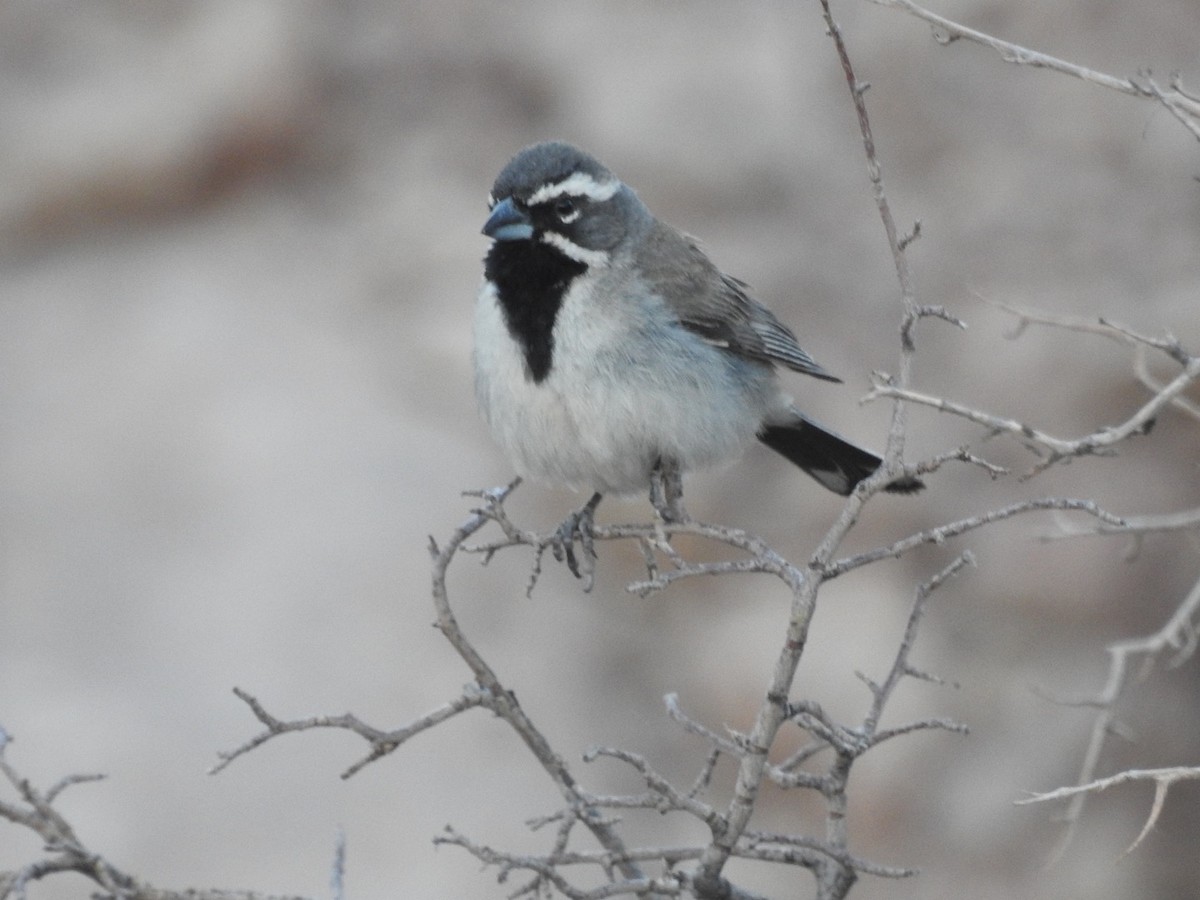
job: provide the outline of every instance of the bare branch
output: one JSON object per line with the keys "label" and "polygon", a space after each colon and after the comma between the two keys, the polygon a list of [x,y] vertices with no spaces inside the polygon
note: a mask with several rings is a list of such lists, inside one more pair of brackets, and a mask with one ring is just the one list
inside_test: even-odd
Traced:
{"label": "bare branch", "polygon": [[[1134,372],[1138,379],[1147,389],[1156,394],[1161,393],[1167,386],[1151,374],[1147,361],[1146,347],[1138,345],[1134,359]],[[1173,407],[1200,422],[1200,405],[1181,395],[1176,395],[1171,401]]]}
{"label": "bare branch", "polygon": [[1183,371],[1122,423],[1073,440],[1056,437],[1017,420],[994,415],[942,398],[899,387],[879,379],[864,398],[867,402],[879,398],[898,399],[930,407],[939,411],[959,416],[995,432],[1013,435],[1027,446],[1034,445],[1050,450],[1050,456],[1037,467],[1037,471],[1056,461],[1070,457],[1101,453],[1132,436],[1146,434],[1164,407],[1173,402],[1186,388],[1200,377],[1200,357],[1192,357]]}
{"label": "bare branch", "polygon": [[[519,482],[487,492],[488,506],[486,510],[477,510],[454,533],[448,542],[435,557],[433,571],[433,598],[437,616],[437,626],[475,675],[477,683],[490,699],[489,707],[512,727],[542,766],[572,808],[587,808],[586,800],[564,761],[524,711],[512,693],[503,686],[494,672],[462,631],[451,608],[446,581],[447,570],[459,549],[489,521],[496,521],[496,512]],[[603,847],[616,858],[623,859],[626,852],[624,842],[611,826],[590,815],[584,815],[582,820]],[[617,864],[625,881],[643,882],[646,877],[634,862],[626,860]]]}
{"label": "bare branch", "polygon": [[1177,338],[1169,335],[1159,338],[1142,334],[1129,327],[1112,321],[1104,317],[1094,318],[1059,314],[1020,306],[988,298],[976,292],[973,297],[982,302],[999,309],[1017,318],[1018,326],[1007,336],[1011,339],[1019,338],[1029,325],[1038,325],[1057,328],[1077,333],[1100,335],[1130,347],[1141,346],[1161,351],[1183,367],[1191,358]]}
{"label": "bare branch", "polygon": [[[643,778],[652,795],[651,799],[652,807],[661,812],[676,810],[687,812],[704,822],[712,830],[724,828],[724,822],[712,806],[678,790],[665,778],[652,769],[644,757],[630,751],[614,748],[598,748],[590,749],[584,756],[584,760],[590,762],[602,756],[621,760],[634,768]],[[595,798],[595,806],[609,805]]]}
{"label": "bare branch", "polygon": [[1084,536],[1107,535],[1142,535],[1159,532],[1183,531],[1200,529],[1200,507],[1174,513],[1154,514],[1139,516],[1126,516],[1120,525],[1103,522],[1087,527],[1073,526],[1067,527],[1065,523],[1060,524],[1057,532],[1040,536],[1042,541],[1051,541]]}
{"label": "bare branch", "polygon": [[[1089,793],[1086,786],[1094,782],[1102,748],[1114,726],[1117,703],[1126,689],[1130,658],[1142,656],[1146,665],[1151,664],[1160,654],[1169,649],[1177,650],[1175,665],[1196,648],[1196,619],[1200,611],[1200,581],[1197,581],[1169,619],[1158,631],[1145,637],[1116,642],[1108,646],[1110,662],[1106,683],[1099,695],[1086,703],[1098,709],[1076,786],[1059,789],[1062,797],[1071,797],[1062,819],[1066,826],[1051,860],[1059,859],[1073,840]],[[1053,799],[1048,795],[1041,799]]]}
{"label": "bare branch", "polygon": [[732,756],[737,757],[741,755],[743,751],[741,747],[733,741],[720,735],[696,721],[683,712],[679,705],[677,694],[671,693],[664,696],[664,701],[669,717],[682,725],[686,731],[699,735],[709,740],[713,747]]}
{"label": "bare branch", "polygon": [[299,897],[274,897],[250,891],[200,890],[165,890],[145,884],[88,849],[67,821],[51,804],[65,788],[76,784],[94,782],[104,777],[96,775],[76,775],[63,778],[49,790],[41,792],[30,781],[19,774],[4,756],[12,738],[0,728],[0,774],[17,792],[26,806],[0,801],[0,818],[33,831],[43,839],[47,856],[13,871],[0,871],[0,900],[25,900],[30,883],[58,873],[73,872],[83,876],[100,888],[100,892],[92,894],[95,900],[306,900]]}
{"label": "bare branch", "polygon": [[[944,568],[917,588],[903,635],[892,665],[883,682],[878,685],[870,685],[873,697],[871,706],[859,731],[869,745],[875,741],[878,725],[884,709],[895,688],[904,677],[914,674],[909,658],[916,639],[918,629],[929,596],[948,580],[953,577],[965,567],[975,565],[975,558],[969,550],[963,552]],[[923,726],[915,725],[907,730]]]}
{"label": "bare branch", "polygon": [[[864,97],[868,86],[858,79],[842,34],[832,15],[828,0],[820,0],[823,18],[836,50],[856,114],[862,139],[869,180],[898,278],[902,311],[901,328],[901,352],[897,384],[902,388],[910,384],[915,347],[913,333],[917,321],[924,315],[935,315],[932,309],[918,306],[906,249],[912,239],[900,236],[884,187],[882,170]],[[870,491],[877,490],[885,483],[898,475],[901,469],[907,426],[907,412],[904,402],[894,402],[883,463],[875,476],[858,489]]]}
{"label": "bare branch", "polygon": [[1112,776],[1073,786],[1063,787],[1044,793],[1034,793],[1028,798],[1015,801],[1017,805],[1037,803],[1098,793],[1114,786],[1137,781],[1154,781],[1155,792],[1150,812],[1138,836],[1122,855],[1128,855],[1140,845],[1158,820],[1170,787],[1179,781],[1200,780],[1200,767],[1170,767],[1150,770],[1127,770]]}
{"label": "bare branch", "polygon": [[999,52],[1003,60],[1010,63],[1055,71],[1109,89],[1131,96],[1154,99],[1162,105],[1195,136],[1200,140],[1200,102],[1186,92],[1177,76],[1172,78],[1170,87],[1165,89],[1155,83],[1148,73],[1142,73],[1140,82],[1130,78],[1120,78],[1090,69],[1001,39],[958,23],[932,12],[909,0],[871,0],[878,5],[901,9],[933,26],[935,40],[945,45],[961,38]]}
{"label": "bare branch", "polygon": [[676,581],[689,577],[740,574],[759,574],[771,571],[770,563],[753,557],[752,559],[695,563],[682,563],[672,570],[659,572],[654,577],[628,584],[627,590],[642,597],[666,588]]}
{"label": "bare branch", "polygon": [[[1054,314],[1025,308],[975,295],[982,302],[1000,309],[1018,318],[1018,325],[1008,337],[1018,338],[1029,325],[1040,325],[1065,329],[1074,332],[1100,335],[1132,348],[1134,352],[1134,370],[1139,380],[1154,394],[1161,393],[1167,386],[1151,375],[1147,361],[1147,350],[1158,350],[1180,365],[1187,366],[1191,357],[1177,338],[1169,335],[1159,338],[1141,334],[1126,326],[1115,323],[1103,318],[1095,319]],[[1180,394],[1170,399],[1173,407],[1200,421],[1200,406]]]}
{"label": "bare branch", "polygon": [[1147,70],[1139,74],[1141,79],[1133,82],[1143,96],[1151,97],[1159,101],[1170,113],[1178,121],[1200,141],[1200,103],[1185,91],[1178,74],[1172,74],[1170,87],[1165,89],[1158,84]]}
{"label": "bare branch", "polygon": [[1106,511],[1090,500],[1051,497],[1022,501],[922,531],[881,547],[829,563],[823,570],[824,577],[831,578],[880,559],[892,557],[897,558],[915,547],[927,544],[942,544],[947,540],[996,522],[1032,512],[1050,510],[1062,510],[1083,512],[1113,526],[1121,526],[1125,520]]}
{"label": "bare branch", "polygon": [[[540,880],[553,885],[559,892],[572,900],[598,900],[619,896],[679,896],[682,892],[682,885],[679,879],[671,875],[656,879],[643,876],[618,882],[613,882],[591,890],[577,889],[559,871],[559,866],[580,862],[600,863],[603,857],[595,854],[569,854],[558,857],[544,857],[504,853],[474,842],[447,826],[445,835],[434,839],[435,844],[450,844],[460,846],[486,865],[500,867],[499,881],[504,882],[512,870],[523,870],[535,872]],[[657,848],[649,854],[635,856],[628,853],[610,857],[609,864],[636,869],[639,861],[663,858]]]}
{"label": "bare branch", "polygon": [[874,737],[874,744],[877,745],[893,738],[919,731],[932,730],[939,730],[967,736],[971,732],[968,726],[951,719],[940,717],[934,717],[915,721],[891,728],[878,730]]}
{"label": "bare branch", "polygon": [[880,865],[839,852],[817,840],[798,836],[768,832],[753,831],[746,834],[746,849],[739,848],[736,856],[796,864],[799,860],[786,858],[786,851],[764,845],[773,844],[812,850],[821,855],[831,857],[846,867],[862,873],[887,878],[907,878],[918,874],[916,869]]}
{"label": "bare branch", "polygon": [[711,785],[711,781],[722,752],[720,747],[714,745],[710,750],[705,762],[692,785],[687,792],[686,796],[690,798],[698,797],[703,792],[707,791]]}
{"label": "bare branch", "polygon": [[254,696],[235,686],[233,693],[246,703],[266,729],[231,751],[219,753],[220,762],[209,769],[209,774],[217,774],[239,757],[280,735],[314,729],[330,728],[349,731],[360,736],[372,746],[367,756],[343,772],[341,777],[349,778],[370,763],[394,751],[412,737],[466,710],[479,706],[490,706],[491,698],[484,692],[469,688],[458,698],[443,705],[399,729],[384,731],[369,725],[350,713],[336,716],[317,716],[299,720],[283,721],[271,715]]}

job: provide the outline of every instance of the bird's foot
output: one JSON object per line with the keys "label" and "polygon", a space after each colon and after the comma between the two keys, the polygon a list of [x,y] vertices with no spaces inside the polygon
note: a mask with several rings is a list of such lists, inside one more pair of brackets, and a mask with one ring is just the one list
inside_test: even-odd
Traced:
{"label": "bird's foot", "polygon": [[[552,536],[549,543],[556,561],[565,561],[570,572],[577,578],[584,582],[583,586],[584,592],[590,592],[594,584],[594,573],[596,557],[594,542],[594,511],[603,497],[597,491],[585,505],[568,516]],[[577,541],[579,546],[579,552],[574,548]]]}
{"label": "bird's foot", "polygon": [[659,459],[651,475],[650,488],[650,501],[663,522],[674,524],[688,521],[689,517],[683,505],[682,473],[676,463]]}

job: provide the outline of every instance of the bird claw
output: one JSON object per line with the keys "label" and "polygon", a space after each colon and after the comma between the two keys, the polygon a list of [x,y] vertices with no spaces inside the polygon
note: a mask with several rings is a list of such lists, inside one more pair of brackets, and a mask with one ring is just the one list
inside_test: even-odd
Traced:
{"label": "bird claw", "polygon": [[[565,562],[571,574],[584,582],[583,586],[584,592],[590,592],[594,584],[594,571],[596,558],[594,535],[594,512],[602,496],[597,493],[583,507],[569,515],[555,532],[549,543],[555,559],[559,562]],[[579,553],[574,549],[577,541],[579,546]]]}
{"label": "bird claw", "polygon": [[650,502],[664,523],[676,524],[688,521],[689,517],[683,505],[682,474],[678,466],[671,462],[660,459],[652,472],[650,486]]}

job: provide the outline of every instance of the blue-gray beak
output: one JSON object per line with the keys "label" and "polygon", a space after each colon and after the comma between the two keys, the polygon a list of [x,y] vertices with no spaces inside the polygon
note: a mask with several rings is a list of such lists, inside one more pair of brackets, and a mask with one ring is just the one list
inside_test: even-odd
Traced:
{"label": "blue-gray beak", "polygon": [[483,234],[497,241],[526,240],[532,238],[534,230],[528,212],[515,205],[511,198],[506,198],[494,206],[482,230]]}

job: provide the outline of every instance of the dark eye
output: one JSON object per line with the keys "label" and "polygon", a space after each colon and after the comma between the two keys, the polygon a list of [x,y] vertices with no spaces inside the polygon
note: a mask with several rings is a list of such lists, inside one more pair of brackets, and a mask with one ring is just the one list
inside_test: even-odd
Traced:
{"label": "dark eye", "polygon": [[564,196],[557,199],[554,205],[554,213],[564,222],[572,221],[577,213],[577,205],[575,200],[570,197]]}

